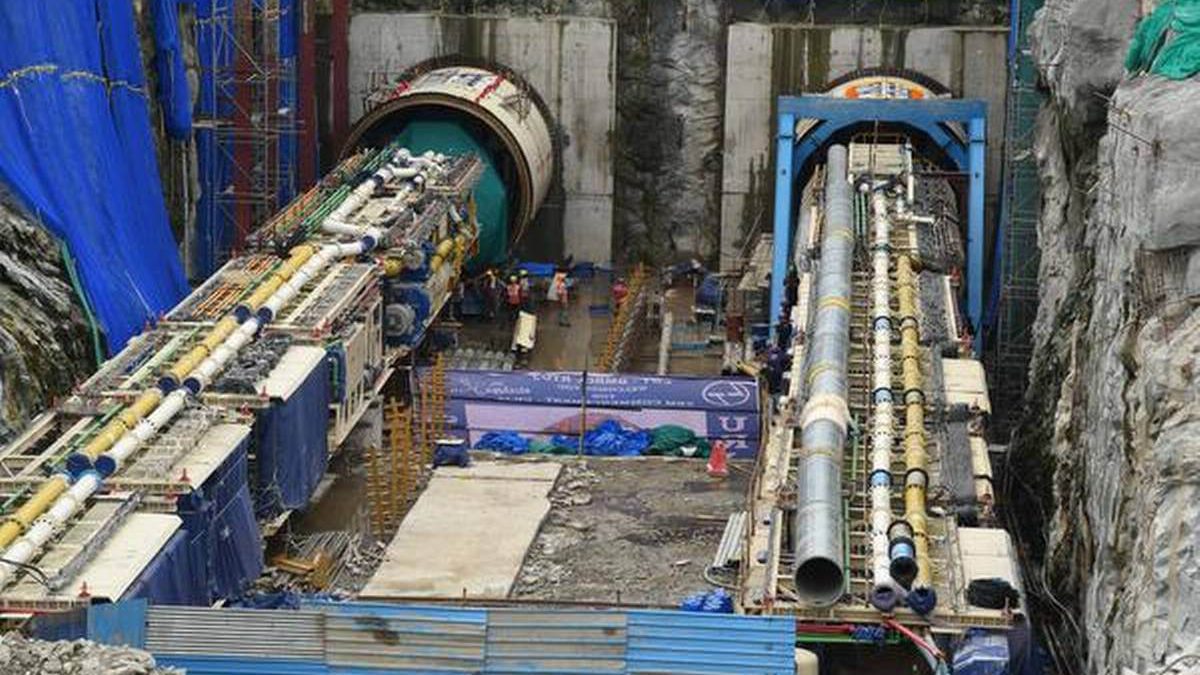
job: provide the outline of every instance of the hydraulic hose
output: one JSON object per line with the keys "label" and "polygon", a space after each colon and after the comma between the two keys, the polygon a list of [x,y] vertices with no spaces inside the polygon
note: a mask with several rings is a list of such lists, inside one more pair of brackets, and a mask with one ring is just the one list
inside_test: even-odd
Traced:
{"label": "hydraulic hose", "polygon": [[845,146],[835,145],[828,150],[825,191],[825,219],[817,284],[817,307],[806,377],[809,395],[802,413],[799,469],[796,487],[797,507],[794,523],[795,559],[795,581],[799,597],[814,605],[831,605],[843,595],[845,583],[841,466],[849,416],[847,402],[847,360],[849,347],[850,295],[853,248],[852,190],[847,178],[847,151]]}

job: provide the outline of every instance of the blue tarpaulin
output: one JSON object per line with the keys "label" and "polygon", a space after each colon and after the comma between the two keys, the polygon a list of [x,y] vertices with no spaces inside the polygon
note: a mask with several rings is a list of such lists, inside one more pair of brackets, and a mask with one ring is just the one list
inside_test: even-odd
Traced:
{"label": "blue tarpaulin", "polygon": [[162,109],[165,129],[172,138],[183,140],[190,137],[192,124],[191,96],[189,91],[179,31],[177,0],[153,0],[150,7],[152,12],[158,94]]}
{"label": "blue tarpaulin", "polygon": [[[598,456],[637,456],[642,454],[651,446],[652,438],[650,432],[642,430],[623,429],[620,424],[612,420],[606,420],[593,429],[586,431],[583,437],[583,451],[585,455]],[[578,436],[554,435],[550,441],[553,446],[566,448],[579,447]]]}
{"label": "blue tarpaulin", "polygon": [[514,432],[508,431],[486,432],[474,445],[475,449],[486,450],[511,454],[523,454],[529,450],[531,441]]}
{"label": "blue tarpaulin", "polygon": [[269,516],[287,509],[301,508],[306,505],[325,472],[328,456],[327,432],[330,400],[329,360],[322,358],[287,400],[274,400],[268,409],[260,413],[255,428],[255,443],[257,462],[256,505],[259,515]]}
{"label": "blue tarpaulin", "polygon": [[185,530],[179,530],[172,536],[121,599],[132,599],[143,598],[153,605],[208,605],[210,601],[207,584],[206,563],[203,550],[189,545],[190,541],[189,533]]}
{"label": "blue tarpaulin", "polygon": [[203,561],[210,599],[235,597],[242,594],[260,574],[263,568],[262,539],[255,517],[249,490],[247,465],[248,437],[197,490],[178,499],[178,512],[188,533],[190,547]]}
{"label": "blue tarpaulin", "polygon": [[1004,675],[1008,672],[1009,656],[1008,639],[1003,633],[972,630],[965,637],[963,643],[955,653],[953,663],[953,672],[959,675]]}
{"label": "blue tarpaulin", "polygon": [[58,2],[0,2],[0,124],[0,180],[56,236],[63,240],[78,263],[82,288],[105,331],[110,353],[119,350],[128,339],[185,295],[187,286],[162,197],[132,3],[65,0]]}
{"label": "blue tarpaulin", "polygon": [[[195,252],[192,261],[194,273],[200,277],[208,277],[218,268],[221,257],[229,251],[233,242],[234,228],[228,214],[218,207],[217,195],[231,187],[233,149],[227,140],[220,140],[211,125],[195,130],[199,180],[201,189],[196,212]],[[232,103],[227,96],[218,97],[216,73],[229,71],[234,65],[234,42],[231,38],[235,33],[232,0],[195,0],[197,54],[201,64],[195,116],[200,119],[230,118],[233,114]]]}

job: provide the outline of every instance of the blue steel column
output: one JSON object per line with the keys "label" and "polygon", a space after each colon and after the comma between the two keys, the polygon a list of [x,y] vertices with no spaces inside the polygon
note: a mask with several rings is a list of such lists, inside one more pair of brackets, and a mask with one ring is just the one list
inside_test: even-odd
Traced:
{"label": "blue steel column", "polygon": [[773,256],[769,315],[770,337],[774,342],[777,329],[777,321],[784,296],[784,282],[787,272],[787,263],[790,253],[792,205],[793,171],[793,148],[796,118],[793,113],[779,113],[776,155],[776,176],[773,231]]}
{"label": "blue steel column", "polygon": [[984,217],[986,122],[985,117],[972,117],[968,122],[969,146],[968,169],[969,173],[967,265],[967,294],[968,314],[973,333],[976,351],[981,347],[984,264]]}

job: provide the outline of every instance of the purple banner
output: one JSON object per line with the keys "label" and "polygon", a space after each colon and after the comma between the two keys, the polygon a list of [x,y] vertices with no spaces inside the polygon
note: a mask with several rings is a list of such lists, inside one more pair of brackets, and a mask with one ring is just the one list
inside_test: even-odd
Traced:
{"label": "purple banner", "polygon": [[[663,377],[629,374],[589,374],[587,380],[587,400],[589,406],[616,408],[649,408],[701,410],[717,412],[739,411],[757,413],[759,401],[757,381],[747,378],[713,378]],[[583,378],[579,372],[549,372],[527,371],[505,372],[463,370],[446,372],[450,399],[546,405],[579,406],[582,398]]]}

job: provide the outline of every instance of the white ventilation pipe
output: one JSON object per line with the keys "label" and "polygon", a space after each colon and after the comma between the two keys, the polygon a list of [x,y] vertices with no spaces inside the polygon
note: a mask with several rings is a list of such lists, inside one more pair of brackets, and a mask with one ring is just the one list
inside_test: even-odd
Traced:
{"label": "white ventilation pipe", "polygon": [[891,461],[895,435],[892,386],[890,286],[890,221],[886,196],[882,187],[876,189],[872,195],[873,233],[872,318],[873,340],[873,371],[872,394],[874,405],[872,421],[871,449],[872,467],[869,477],[871,501],[871,531],[873,586],[870,595],[871,604],[884,613],[891,612],[902,599],[903,590],[890,574],[889,531],[893,518],[891,503],[892,491]]}
{"label": "white ventilation pipe", "polygon": [[416,158],[405,148],[399,148],[391,159],[355,188],[321,223],[321,230],[327,234],[359,237],[369,239],[368,248],[372,247],[382,238],[382,231],[376,227],[355,225],[349,222],[350,216],[367,202],[379,187],[395,179],[407,181],[397,196],[397,200],[411,193],[412,187],[423,184],[426,180],[425,172],[440,168],[447,159],[445,155],[428,151]]}

